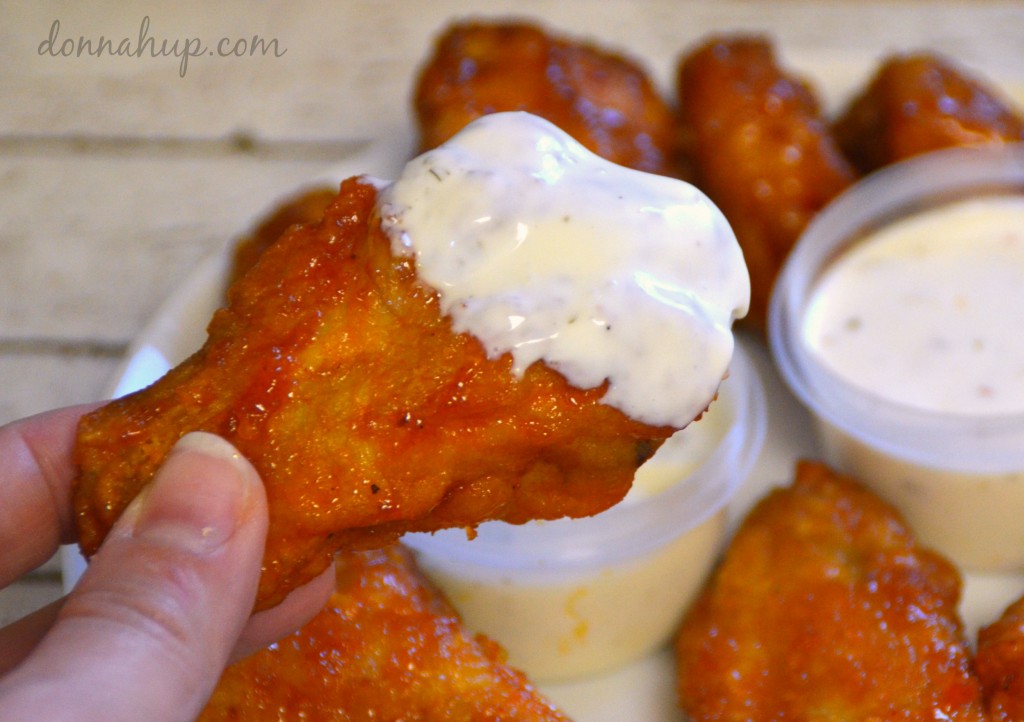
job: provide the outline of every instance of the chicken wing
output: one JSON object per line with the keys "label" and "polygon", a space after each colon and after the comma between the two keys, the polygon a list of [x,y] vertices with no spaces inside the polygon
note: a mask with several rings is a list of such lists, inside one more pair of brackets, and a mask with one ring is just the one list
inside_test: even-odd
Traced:
{"label": "chicken wing", "polygon": [[992,722],[1024,722],[1024,597],[1009,606],[998,621],[979,630],[976,665],[984,690],[986,706]]}
{"label": "chicken wing", "polygon": [[479,116],[502,111],[523,110],[549,120],[593,152],[617,164],[663,175],[676,175],[674,116],[641,66],[633,60],[590,44],[550,35],[538,26],[522,22],[466,22],[453,25],[439,38],[416,83],[414,105],[424,150],[439,145]]}
{"label": "chicken wing", "polygon": [[510,353],[491,359],[474,335],[453,332],[450,319],[440,313],[437,292],[417,279],[414,259],[393,255],[376,210],[377,187],[365,179],[348,179],[320,223],[295,227],[265,251],[257,264],[229,290],[228,304],[213,315],[204,347],[149,388],[116,400],[83,418],[75,452],[80,472],[74,491],[79,536],[84,554],[93,554],[118,516],[151,477],[177,439],[190,430],[207,430],[228,439],[255,465],[265,484],[270,510],[270,525],[257,606],[268,607],[327,567],[336,550],[384,547],[405,532],[472,526],[492,518],[512,522],[594,514],[618,502],[630,487],[635,470],[674,429],[643,424],[601,400],[608,384],[581,391],[544,363],[532,363],[520,377],[513,373]]}
{"label": "chicken wing", "polygon": [[317,222],[323,217],[325,209],[337,197],[337,189],[328,187],[315,187],[302,190],[285,199],[247,235],[237,241],[234,248],[234,258],[228,280],[229,287],[250,269],[268,247],[294,226]]}
{"label": "chicken wing", "polygon": [[677,639],[679,696],[684,710],[694,720],[984,720],[980,689],[956,610],[961,584],[956,568],[938,555],[919,548],[899,514],[860,485],[817,463],[800,463],[792,486],[771,492],[747,516],[710,583],[687,615]]}
{"label": "chicken wing", "polygon": [[503,651],[493,641],[466,633],[453,609],[420,575],[408,551],[397,545],[385,550],[341,554],[336,569],[337,588],[326,608],[300,631],[227,668],[199,722],[333,720],[374,720],[378,722],[482,722],[497,720],[565,722],[569,720],[534,689],[521,673],[505,665]]}
{"label": "chicken wing", "polygon": [[694,164],[694,182],[719,206],[732,225],[744,253],[751,279],[751,308],[746,320],[755,327],[763,329],[772,285],[784,261],[806,224],[820,209],[854,180],[855,174],[836,146],[810,87],[780,68],[768,39],[741,35],[710,38],[682,59],[677,78],[683,153]]}
{"label": "chicken wing", "polygon": [[948,147],[993,142],[1024,141],[1024,116],[983,82],[968,75],[949,61],[939,56],[921,53],[894,56],[884,61],[864,91],[853,99],[833,127],[834,134],[843,151],[862,172],[869,172],[887,164],[929,151]]}

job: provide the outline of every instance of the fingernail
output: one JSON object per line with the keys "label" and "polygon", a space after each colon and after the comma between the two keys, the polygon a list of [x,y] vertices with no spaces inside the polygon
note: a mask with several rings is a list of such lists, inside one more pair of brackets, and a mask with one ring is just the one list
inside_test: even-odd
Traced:
{"label": "fingernail", "polygon": [[194,554],[209,554],[223,546],[231,537],[245,518],[254,486],[260,482],[253,468],[231,444],[215,435],[202,432],[192,432],[181,438],[174,447],[148,487],[129,505],[118,524],[125,532],[137,538]]}

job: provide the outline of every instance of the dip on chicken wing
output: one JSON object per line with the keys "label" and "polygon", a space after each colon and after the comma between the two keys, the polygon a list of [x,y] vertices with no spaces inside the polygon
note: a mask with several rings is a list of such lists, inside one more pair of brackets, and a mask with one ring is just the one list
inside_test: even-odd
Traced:
{"label": "dip on chicken wing", "polygon": [[349,179],[320,222],[293,228],[263,253],[258,263],[229,290],[228,304],[213,315],[204,347],[148,388],[112,402],[83,418],[76,450],[80,473],[74,493],[82,551],[91,556],[123,509],[147,483],[176,440],[190,430],[207,430],[230,440],[261,472],[269,500],[270,526],[257,607],[268,607],[327,567],[337,549],[382,547],[406,532],[470,526],[495,518],[511,522],[594,514],[616,503],[629,489],[635,471],[674,429],[644,424],[602,401],[605,386],[581,390],[543,363],[532,364],[520,378],[512,373],[509,354],[490,359],[474,335],[453,332],[450,319],[439,312],[437,292],[418,280],[412,258],[394,256],[374,206],[379,189],[367,180]]}

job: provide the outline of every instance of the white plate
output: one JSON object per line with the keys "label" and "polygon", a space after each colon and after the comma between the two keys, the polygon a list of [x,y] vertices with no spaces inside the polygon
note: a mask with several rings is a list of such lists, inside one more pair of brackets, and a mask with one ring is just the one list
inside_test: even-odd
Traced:
{"label": "white plate", "polygon": [[[205,338],[206,323],[221,301],[230,255],[224,252],[205,259],[165,303],[132,345],[111,387],[110,396],[119,396],[148,385],[199,347]],[[685,717],[676,709],[673,659],[669,650],[662,650],[635,664],[603,676],[568,684],[540,685],[542,691],[577,722],[681,722]],[[769,412],[764,449],[730,510],[735,520],[772,485],[789,483],[797,458],[818,458],[808,417],[778,377],[762,342],[745,336],[741,340],[763,377]],[[1009,602],[1024,593],[1024,575],[967,576],[962,611],[969,636],[972,640],[977,628],[995,619]],[[407,150],[403,144],[388,143],[371,147],[320,180],[336,180],[363,172],[386,178],[395,177]],[[84,564],[74,550],[66,549],[64,556],[66,587],[78,577]]]}

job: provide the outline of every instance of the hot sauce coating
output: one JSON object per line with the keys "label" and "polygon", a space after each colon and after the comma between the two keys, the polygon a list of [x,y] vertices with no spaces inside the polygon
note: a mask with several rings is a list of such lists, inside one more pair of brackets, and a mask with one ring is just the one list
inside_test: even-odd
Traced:
{"label": "hot sauce coating", "polygon": [[821,464],[802,462],[792,486],[770,492],[747,516],[711,581],[685,619],[676,642],[679,694],[683,710],[694,720],[984,720],[981,692],[956,610],[961,583],[955,568],[942,557],[918,547],[909,529],[895,511],[856,482],[837,475]]}
{"label": "hot sauce coating", "polygon": [[436,292],[417,280],[412,258],[394,256],[375,212],[376,187],[350,178],[319,223],[294,228],[267,249],[256,266],[229,290],[227,305],[213,315],[204,347],[152,386],[111,403],[82,419],[75,453],[80,471],[74,490],[79,535],[85,555],[93,553],[126,505],[147,483],[176,440],[190,430],[211,431],[229,440],[253,463],[264,481],[270,508],[270,526],[257,605],[266,608],[324,569],[338,549],[380,548],[407,531],[473,526],[491,518],[513,522],[594,514],[616,503],[629,490],[634,472],[674,430],[642,424],[600,401],[604,387],[579,390],[541,362],[533,364],[517,379],[508,354],[490,360],[474,336],[452,333],[449,320],[439,313]]}
{"label": "hot sauce coating", "polygon": [[419,575],[409,553],[397,545],[385,550],[344,554],[337,561],[336,590],[325,609],[296,633],[226,669],[199,722],[272,722],[347,720],[373,720],[377,722],[450,722],[531,721],[567,722],[567,718],[539,695],[522,674],[504,664],[504,652],[487,638],[468,635],[448,603]]}
{"label": "hot sauce coating", "polygon": [[323,216],[325,210],[337,196],[337,189],[328,187],[316,187],[302,190],[285,199],[265,218],[261,219],[254,229],[247,235],[239,239],[235,246],[233,263],[228,281],[229,285],[237,280],[254,265],[266,249],[295,225],[318,222]]}
{"label": "hot sauce coating", "polygon": [[1009,606],[998,620],[979,631],[976,658],[976,665],[984,690],[986,704],[990,719],[996,722],[1024,722],[1024,597]]}
{"label": "hot sauce coating", "polygon": [[984,82],[969,75],[941,56],[924,53],[892,56],[883,62],[866,88],[853,99],[833,127],[834,134],[843,151],[862,172],[868,172],[885,165],[919,154],[948,147],[986,143],[1024,141],[1024,116]]}
{"label": "hot sauce coating", "polygon": [[591,151],[619,165],[664,175],[676,175],[674,117],[643,68],[631,59],[587,43],[550,35],[538,26],[521,22],[465,22],[452,25],[437,41],[433,52],[422,68],[416,84],[414,104],[424,150],[438,146],[479,116],[504,111],[524,110],[552,122]]}
{"label": "hot sauce coating", "polygon": [[855,173],[838,150],[811,88],[778,65],[771,42],[761,37],[739,35],[710,38],[682,58],[677,75],[682,152],[693,163],[694,181],[718,206],[730,222],[744,253],[751,279],[751,307],[746,320],[755,327],[763,329],[772,285],[787,255],[812,217],[855,179]]}

